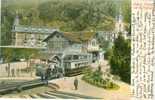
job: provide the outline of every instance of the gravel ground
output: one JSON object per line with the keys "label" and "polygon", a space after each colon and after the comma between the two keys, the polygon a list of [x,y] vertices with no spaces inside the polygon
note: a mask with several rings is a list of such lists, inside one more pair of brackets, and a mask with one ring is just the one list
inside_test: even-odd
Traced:
{"label": "gravel ground", "polygon": [[55,83],[60,86],[60,90],[63,91],[73,93],[83,94],[84,95],[97,97],[102,98],[105,100],[130,100],[130,86],[128,84],[121,82],[118,81],[117,83],[120,87],[120,89],[118,90],[104,90],[106,89],[96,87],[89,84],[81,80],[81,76],[82,75],[78,76],[77,77],[79,81],[79,85],[78,90],[75,90],[74,87],[73,83],[75,78],[76,77],[68,77],[60,79],[50,81],[50,82]]}

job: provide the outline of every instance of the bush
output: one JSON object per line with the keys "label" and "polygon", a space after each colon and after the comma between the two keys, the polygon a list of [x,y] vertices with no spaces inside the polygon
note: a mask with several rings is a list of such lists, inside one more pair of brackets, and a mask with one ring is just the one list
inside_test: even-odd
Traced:
{"label": "bush", "polygon": [[109,60],[112,54],[112,49],[111,48],[109,49],[105,52],[104,57],[106,60]]}
{"label": "bush", "polygon": [[113,75],[113,80],[120,80],[120,77],[116,75],[114,77]]}
{"label": "bush", "polygon": [[90,71],[86,71],[86,72],[82,78],[82,80],[86,81],[88,83],[96,86],[99,87],[106,89],[115,89],[115,90],[119,89],[119,86],[116,84],[112,82],[108,79],[103,79],[102,77],[102,73],[101,72],[97,70],[93,72],[92,70],[88,70]]}

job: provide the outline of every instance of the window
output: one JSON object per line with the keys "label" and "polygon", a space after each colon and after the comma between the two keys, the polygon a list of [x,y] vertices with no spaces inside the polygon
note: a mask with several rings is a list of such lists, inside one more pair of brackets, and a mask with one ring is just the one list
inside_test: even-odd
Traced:
{"label": "window", "polygon": [[94,40],[92,40],[92,46],[95,46],[96,45],[96,41]]}
{"label": "window", "polygon": [[60,36],[58,35],[55,36],[58,38],[60,38]]}

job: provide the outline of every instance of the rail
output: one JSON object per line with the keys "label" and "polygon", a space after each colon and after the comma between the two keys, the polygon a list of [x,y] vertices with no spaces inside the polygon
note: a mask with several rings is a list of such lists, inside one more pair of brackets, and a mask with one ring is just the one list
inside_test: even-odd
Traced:
{"label": "rail", "polygon": [[8,84],[1,84],[0,87],[0,94],[4,94],[12,91],[17,91],[19,87],[21,89],[26,89],[27,87],[27,89],[33,86],[43,85],[46,83],[41,81],[42,80],[31,80],[33,81],[29,81],[21,82],[14,83],[10,84],[12,83]]}

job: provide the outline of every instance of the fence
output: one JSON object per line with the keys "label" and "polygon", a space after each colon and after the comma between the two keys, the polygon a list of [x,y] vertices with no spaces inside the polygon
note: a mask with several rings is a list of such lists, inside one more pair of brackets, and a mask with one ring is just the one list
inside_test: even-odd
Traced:
{"label": "fence", "polygon": [[31,76],[29,75],[33,73],[28,72],[24,72],[21,70],[31,68],[30,63],[28,62],[14,62],[10,63],[0,64],[0,77],[22,77]]}

